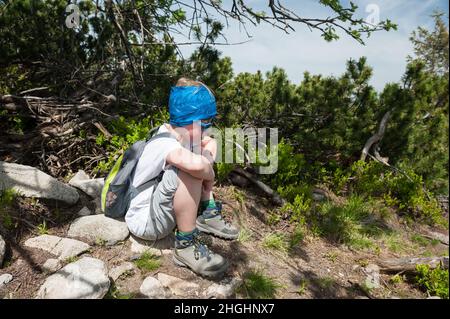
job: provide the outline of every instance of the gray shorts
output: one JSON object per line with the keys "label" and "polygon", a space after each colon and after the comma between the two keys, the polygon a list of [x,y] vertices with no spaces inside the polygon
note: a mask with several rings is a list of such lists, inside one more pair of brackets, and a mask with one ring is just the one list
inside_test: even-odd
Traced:
{"label": "gray shorts", "polygon": [[154,240],[161,239],[172,233],[176,225],[175,214],[173,208],[173,198],[178,186],[179,181],[178,178],[178,168],[171,166],[164,173],[161,181],[157,184],[156,184],[150,206],[149,217],[145,229],[144,234],[139,234],[138,237],[147,240]]}

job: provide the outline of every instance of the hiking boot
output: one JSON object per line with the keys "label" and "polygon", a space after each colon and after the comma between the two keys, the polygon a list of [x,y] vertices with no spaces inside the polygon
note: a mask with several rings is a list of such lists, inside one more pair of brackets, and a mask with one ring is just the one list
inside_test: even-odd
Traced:
{"label": "hiking boot", "polygon": [[212,234],[221,238],[230,240],[237,239],[239,234],[239,229],[224,220],[221,211],[221,207],[216,205],[216,208],[208,208],[203,211],[202,214],[197,217],[196,224],[197,228],[202,232]]}
{"label": "hiking boot", "polygon": [[205,277],[216,278],[220,277],[224,274],[228,267],[228,263],[221,255],[213,253],[201,239],[198,233],[196,233],[191,241],[176,242],[176,246],[174,250],[173,260],[176,265],[189,268],[196,273]]}

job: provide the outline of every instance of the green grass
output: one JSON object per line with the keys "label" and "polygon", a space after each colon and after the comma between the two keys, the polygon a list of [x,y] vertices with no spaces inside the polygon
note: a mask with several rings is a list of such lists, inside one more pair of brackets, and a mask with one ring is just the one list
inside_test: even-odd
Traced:
{"label": "green grass", "polygon": [[95,243],[95,245],[103,247],[106,246],[107,242],[107,241],[101,238],[96,238]]}
{"label": "green grass", "polygon": [[418,234],[414,234],[411,236],[411,240],[416,243],[420,245],[421,246],[427,246],[429,245],[431,241],[428,239]]}
{"label": "green grass", "polygon": [[336,263],[337,257],[340,255],[336,252],[329,252],[327,253],[323,256],[329,260],[334,263],[335,261]]}
{"label": "green grass", "polygon": [[297,290],[297,294],[301,295],[300,296],[304,295],[305,291],[306,292],[308,284],[308,281],[306,279],[302,279],[299,284],[299,286]]}
{"label": "green grass", "polygon": [[412,248],[410,243],[408,242],[397,233],[392,233],[392,234],[384,236],[383,241],[386,246],[391,252],[398,253],[403,253],[408,252]]}
{"label": "green grass", "polygon": [[301,243],[302,243],[305,237],[305,235],[304,230],[302,226],[298,225],[290,236],[289,243],[289,249],[292,249],[299,245]]}
{"label": "green grass", "polygon": [[262,243],[263,247],[269,249],[283,252],[287,252],[288,250],[289,244],[287,240],[285,235],[280,233],[271,233],[264,238]]}
{"label": "green grass", "polygon": [[49,234],[49,232],[45,219],[41,224],[37,225],[37,227],[36,228],[39,235]]}
{"label": "green grass", "polygon": [[8,211],[10,210],[19,193],[12,189],[6,189],[0,191],[0,224],[3,225],[6,229],[10,230],[15,227],[14,226],[13,218],[12,217]]}
{"label": "green grass", "polygon": [[120,292],[114,283],[112,283],[108,292],[105,296],[104,299],[132,299],[135,297],[133,293],[124,293]]}
{"label": "green grass", "polygon": [[319,234],[328,238],[338,243],[343,243],[356,248],[372,248],[373,244],[370,236],[372,232],[378,233],[379,230],[373,225],[370,227],[369,217],[371,217],[371,209],[363,198],[358,196],[352,195],[345,204],[337,205],[330,202],[325,202],[321,207],[320,214],[314,222]]}
{"label": "green grass", "polygon": [[161,266],[161,261],[159,257],[152,254],[148,252],[144,252],[139,258],[134,261],[135,265],[141,270],[146,271],[153,271],[157,269]]}
{"label": "green grass", "polygon": [[240,230],[238,237],[238,241],[243,243],[248,241],[252,238],[252,234],[251,231],[246,228],[242,227]]}
{"label": "green grass", "polygon": [[78,260],[79,260],[79,256],[71,256],[73,257],[69,257],[64,260],[67,264],[75,262]]}
{"label": "green grass", "polygon": [[334,279],[330,277],[321,277],[314,279],[315,284],[319,287],[324,290],[330,290],[336,282],[335,279]]}
{"label": "green grass", "polygon": [[248,298],[253,299],[271,299],[275,298],[277,291],[281,286],[272,278],[267,276],[260,270],[252,270],[243,275],[243,282],[239,290],[239,292]]}
{"label": "green grass", "polygon": [[404,282],[404,276],[402,276],[398,274],[396,275],[395,275],[391,277],[390,276],[389,282],[395,285],[399,284],[403,282]]}
{"label": "green grass", "polygon": [[13,189],[6,189],[0,191],[0,209],[4,207],[8,207],[12,205],[12,204],[15,200],[18,195],[20,194]]}

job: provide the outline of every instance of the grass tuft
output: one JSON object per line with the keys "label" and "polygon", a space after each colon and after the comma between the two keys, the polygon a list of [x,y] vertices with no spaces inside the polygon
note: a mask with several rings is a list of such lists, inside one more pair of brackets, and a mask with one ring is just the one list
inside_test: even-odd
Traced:
{"label": "grass tuft", "polygon": [[283,252],[287,252],[288,251],[289,243],[288,243],[285,235],[280,233],[271,233],[264,238],[262,243],[263,247],[270,249],[279,251]]}
{"label": "grass tuft", "polygon": [[139,258],[134,261],[135,265],[141,270],[146,271],[153,271],[157,269],[161,266],[161,261],[159,257],[152,254],[148,252],[144,252]]}
{"label": "grass tuft", "polygon": [[281,287],[275,280],[270,277],[266,276],[261,270],[252,270],[244,274],[243,282],[239,291],[248,298],[253,299],[274,299],[277,292],[277,289]]}

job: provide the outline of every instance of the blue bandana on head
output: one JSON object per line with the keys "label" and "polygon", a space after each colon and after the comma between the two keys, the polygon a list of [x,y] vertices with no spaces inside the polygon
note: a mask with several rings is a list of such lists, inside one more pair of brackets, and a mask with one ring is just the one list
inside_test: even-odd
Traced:
{"label": "blue bandana on head", "polygon": [[177,126],[183,126],[191,124],[195,121],[199,120],[203,120],[215,117],[217,113],[216,110],[216,103],[215,98],[211,92],[203,85],[198,86],[178,86],[172,87],[169,100],[169,104],[170,124]]}

